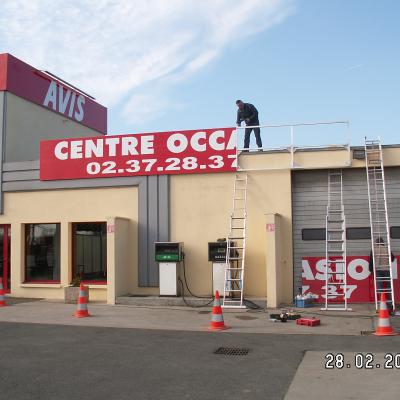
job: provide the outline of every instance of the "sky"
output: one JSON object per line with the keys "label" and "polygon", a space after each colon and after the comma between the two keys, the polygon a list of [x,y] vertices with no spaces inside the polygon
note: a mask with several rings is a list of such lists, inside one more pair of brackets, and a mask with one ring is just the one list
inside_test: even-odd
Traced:
{"label": "sky", "polygon": [[[314,145],[344,143],[362,144],[365,136],[372,138],[381,137],[384,144],[399,143],[397,118],[400,104],[400,23],[400,2],[396,0],[125,0],[117,1],[3,0],[0,4],[0,53],[8,52],[38,68],[50,71],[95,97],[102,104],[108,108],[108,134],[115,134],[227,127],[236,125],[236,99],[254,104],[259,111],[261,125],[270,125],[328,121],[349,121],[349,125],[309,126],[294,129],[295,145]],[[290,144],[290,128],[266,128],[262,131],[264,147]]]}

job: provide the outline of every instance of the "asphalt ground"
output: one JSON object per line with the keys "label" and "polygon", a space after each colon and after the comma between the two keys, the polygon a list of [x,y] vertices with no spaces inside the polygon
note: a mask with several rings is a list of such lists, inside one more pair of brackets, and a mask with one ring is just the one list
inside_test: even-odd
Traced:
{"label": "asphalt ground", "polygon": [[[221,332],[191,332],[73,326],[0,322],[0,399],[15,400],[61,400],[68,399],[125,400],[189,399],[194,400],[283,399],[304,356],[307,351],[321,351],[320,359],[314,359],[314,368],[324,369],[325,361],[323,356],[326,351],[335,352],[356,351],[383,353],[400,351],[400,336],[379,338],[370,336],[256,334]],[[250,348],[247,356],[229,356],[213,354],[221,346],[229,347]],[[362,381],[355,380],[352,385],[362,385]],[[306,393],[298,399],[309,398]]]}

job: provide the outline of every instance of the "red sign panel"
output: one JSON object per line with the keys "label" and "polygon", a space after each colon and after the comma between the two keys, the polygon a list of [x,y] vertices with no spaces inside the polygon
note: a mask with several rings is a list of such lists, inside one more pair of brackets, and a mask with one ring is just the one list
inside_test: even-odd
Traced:
{"label": "red sign panel", "polygon": [[[355,303],[360,303],[375,302],[373,275],[369,270],[369,257],[365,256],[349,256],[347,259],[347,296],[348,302]],[[311,293],[316,294],[320,297],[316,301],[321,303],[325,301],[326,282],[325,277],[325,269],[326,261],[325,257],[304,257],[302,260],[302,289],[304,294]],[[398,277],[398,256],[392,264],[393,270],[393,283],[396,303],[400,301],[400,283]],[[332,299],[339,293],[343,293],[341,285],[328,285],[328,292]],[[341,296],[337,296],[338,300],[344,298]]]}
{"label": "red sign panel", "polygon": [[275,224],[273,223],[267,223],[266,226],[266,231],[269,232],[274,232],[275,230]]}
{"label": "red sign panel", "polygon": [[130,176],[151,175],[228,172],[236,170],[236,128],[222,128],[218,129],[197,130],[174,132],[152,133],[58,140],[42,141],[40,145],[40,180],[49,180]]}
{"label": "red sign panel", "polygon": [[76,90],[59,80],[34,68],[9,54],[0,54],[0,91],[8,91],[20,97],[49,109],[93,129],[105,134],[107,130],[107,109],[103,106],[96,102],[91,98]]}

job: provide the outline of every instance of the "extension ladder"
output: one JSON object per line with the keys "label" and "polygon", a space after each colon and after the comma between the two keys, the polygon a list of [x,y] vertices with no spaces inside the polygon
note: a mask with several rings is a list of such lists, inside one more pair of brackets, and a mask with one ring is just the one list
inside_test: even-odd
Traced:
{"label": "extension ladder", "polygon": [[375,305],[377,310],[381,293],[386,293],[387,301],[394,309],[394,302],[393,279],[391,260],[391,251],[389,229],[384,171],[383,162],[382,150],[380,138],[376,140],[368,140],[365,137],[365,153],[369,206],[371,230],[371,242],[373,263],[374,285]]}
{"label": "extension ladder", "polygon": [[346,228],[343,198],[343,181],[342,170],[328,170],[328,202],[326,220],[326,253],[325,276],[325,307],[321,310],[327,310],[344,311],[349,310],[347,307],[347,277],[346,254]]}
{"label": "extension ladder", "polygon": [[226,265],[225,272],[225,279],[222,308],[245,308],[243,300],[244,266],[246,243],[247,193],[247,174],[236,173],[235,177],[233,195],[233,206],[230,221],[230,228],[227,240]]}

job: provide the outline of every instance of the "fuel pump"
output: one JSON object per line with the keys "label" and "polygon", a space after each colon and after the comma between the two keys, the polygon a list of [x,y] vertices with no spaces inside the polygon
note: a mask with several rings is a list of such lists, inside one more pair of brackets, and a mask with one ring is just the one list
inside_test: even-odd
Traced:
{"label": "fuel pump", "polygon": [[180,265],[184,258],[183,247],[183,242],[155,242],[155,261],[159,263],[159,280],[160,296],[180,296],[180,287],[178,283]]}
{"label": "fuel pump", "polygon": [[213,290],[213,294],[217,289],[221,295],[224,293],[225,277],[226,260],[227,242],[223,240],[215,242],[208,242],[208,258],[209,262],[212,262],[212,268]]}

